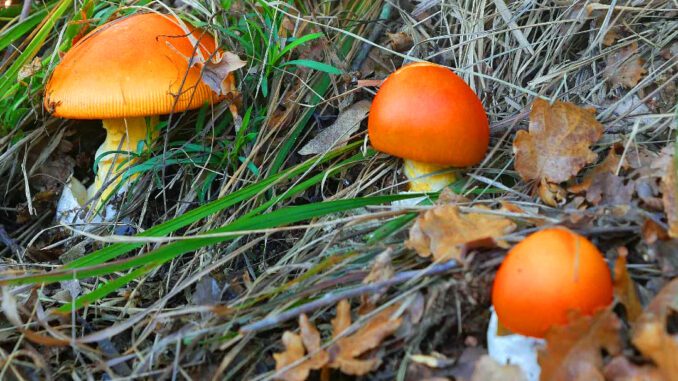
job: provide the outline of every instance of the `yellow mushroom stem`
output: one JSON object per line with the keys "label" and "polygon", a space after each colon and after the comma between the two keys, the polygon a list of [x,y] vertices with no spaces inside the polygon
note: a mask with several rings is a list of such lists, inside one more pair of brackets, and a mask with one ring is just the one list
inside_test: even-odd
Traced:
{"label": "yellow mushroom stem", "polygon": [[[159,118],[153,115],[147,125],[146,117],[138,117],[107,119],[102,120],[104,128],[107,132],[106,139],[96,152],[95,158],[99,160],[95,181],[88,189],[87,194],[89,199],[95,197],[105,184],[114,179],[100,194],[99,200],[106,200],[117,187],[122,178],[118,175],[134,164],[136,155],[129,155],[124,152],[139,153],[139,148],[146,150],[157,136],[156,128]],[[140,142],[146,142],[142,146]]]}
{"label": "yellow mushroom stem", "polygon": [[456,180],[455,173],[448,167],[440,165],[420,162],[412,160],[405,159],[403,167],[405,175],[409,181],[409,191],[414,192],[436,192],[441,190]]}

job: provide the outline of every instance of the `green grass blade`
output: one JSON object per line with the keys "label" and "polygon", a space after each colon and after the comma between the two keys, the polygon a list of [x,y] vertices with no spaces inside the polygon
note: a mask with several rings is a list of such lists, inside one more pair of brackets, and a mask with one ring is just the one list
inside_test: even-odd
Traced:
{"label": "green grass blade", "polygon": [[72,5],[72,1],[66,0],[61,0],[55,7],[46,17],[43,21],[42,25],[31,41],[25,49],[7,70],[0,78],[0,96],[3,100],[12,94],[8,89],[13,88],[16,83],[17,76],[21,68],[29,62],[36,56],[58,20]]}
{"label": "green grass blade", "polygon": [[322,37],[324,35],[321,33],[315,33],[311,34],[305,35],[294,40],[285,46],[272,60],[272,64],[275,64],[277,62],[286,54],[297,47],[309,41]]}
{"label": "green grass blade", "polygon": [[[232,240],[241,235],[234,235],[179,241],[168,244],[146,254],[123,261],[93,268],[89,268],[70,272],[58,271],[52,274],[35,275],[2,280],[0,284],[19,284],[43,282],[53,282],[74,278],[79,279],[110,274],[116,271],[121,271],[141,266],[134,271],[107,284],[88,294],[82,296],[72,303],[59,307],[58,312],[67,312],[72,309],[76,309],[101,298],[130,282],[153,268],[161,265],[183,254],[197,250],[204,247]],[[278,227],[331,214],[372,205],[376,205],[418,196],[417,194],[406,194],[404,195],[379,196],[332,201],[284,208],[264,215],[238,220],[224,227],[212,230],[204,234],[210,234],[262,229]]]}
{"label": "green grass blade", "polygon": [[[158,266],[183,254],[205,247],[232,240],[236,238],[242,234],[229,235],[182,240],[167,244],[145,254],[123,260],[86,268],[58,270],[46,273],[4,278],[0,281],[0,285],[13,285],[39,283],[50,283],[72,279],[81,279],[90,277],[106,275],[146,265]],[[421,196],[417,193],[407,194],[391,195],[338,200],[282,208],[267,214],[246,218],[241,218],[225,226],[205,232],[205,235],[275,228],[306,220],[353,209]]]}
{"label": "green grass blade", "polygon": [[334,66],[324,63],[316,61],[305,59],[300,59],[296,60],[292,60],[288,61],[280,66],[288,66],[290,65],[307,67],[318,71],[330,74],[337,75],[341,75],[342,71]]}
{"label": "green grass blade", "polygon": [[134,270],[127,274],[112,280],[95,289],[94,291],[77,298],[71,302],[56,309],[57,313],[68,313],[74,310],[78,310],[88,304],[100,299],[122,287],[134,280],[139,278],[144,274],[152,270],[154,266],[143,266]]}
{"label": "green grass blade", "polygon": [[[355,148],[358,142],[343,148],[333,150],[320,159],[313,158],[298,166],[277,175],[271,176],[257,183],[239,190],[219,199],[187,212],[180,216],[151,228],[136,236],[141,237],[163,237],[175,231],[243,201],[255,196],[281,179],[297,176],[305,172],[314,164],[326,162]],[[140,243],[122,243],[109,246],[66,264],[64,268],[71,269],[100,264],[144,245]]]}
{"label": "green grass blade", "polygon": [[8,29],[1,34],[0,35],[0,51],[3,50],[16,41],[22,36],[27,33],[40,23],[47,13],[47,8],[44,8],[32,14],[24,20]]}
{"label": "green grass blade", "polygon": [[316,80],[312,86],[314,93],[310,102],[313,106],[308,108],[304,111],[295,125],[293,131],[290,136],[281,147],[276,156],[270,170],[269,175],[273,175],[277,173],[288,158],[291,151],[294,147],[298,138],[306,127],[316,108],[316,104],[322,100],[318,94],[325,94],[330,86],[330,79],[329,75],[322,73],[320,77]]}

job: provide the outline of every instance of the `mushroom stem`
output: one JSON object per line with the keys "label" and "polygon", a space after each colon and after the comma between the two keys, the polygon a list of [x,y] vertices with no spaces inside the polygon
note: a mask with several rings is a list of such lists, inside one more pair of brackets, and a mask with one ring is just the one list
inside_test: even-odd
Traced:
{"label": "mushroom stem", "polygon": [[135,162],[134,156],[125,153],[140,153],[145,149],[141,142],[147,142],[146,147],[157,137],[156,127],[158,123],[158,116],[152,116],[147,123],[146,117],[119,118],[102,120],[103,126],[107,132],[106,139],[96,152],[96,157],[99,161],[95,181],[88,189],[88,198],[93,198],[110,179],[117,179],[102,191],[99,200],[106,200],[116,188],[118,184],[122,179],[116,176],[125,170]]}
{"label": "mushroom stem", "polygon": [[441,190],[458,179],[455,174],[449,167],[441,165],[421,162],[405,159],[403,165],[404,173],[409,181],[409,191],[416,192],[435,192]]}

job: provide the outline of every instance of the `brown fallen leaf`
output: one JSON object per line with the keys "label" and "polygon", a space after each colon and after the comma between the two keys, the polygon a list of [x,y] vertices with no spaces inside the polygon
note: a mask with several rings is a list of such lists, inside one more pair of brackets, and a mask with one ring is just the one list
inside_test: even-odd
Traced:
{"label": "brown fallen leaf", "polygon": [[[346,375],[364,375],[374,370],[380,365],[381,359],[377,357],[360,358],[369,351],[378,347],[386,337],[390,336],[398,329],[402,322],[402,317],[393,319],[392,315],[399,309],[400,305],[393,305],[385,309],[373,317],[351,335],[341,336],[351,325],[351,309],[348,300],[341,300],[337,306],[337,315],[332,321],[332,334],[335,341],[327,350],[322,350],[320,333],[304,314],[299,316],[300,335],[289,331],[284,332],[282,339],[285,351],[272,354],[276,363],[276,374],[275,379],[286,381],[303,381],[308,378],[310,371],[328,367],[338,369]],[[305,359],[307,355],[311,356]]]}
{"label": "brown fallen leaf", "polygon": [[617,248],[618,254],[614,267],[614,281],[613,279],[614,293],[615,297],[624,305],[629,322],[634,322],[639,318],[642,313],[642,307],[635,288],[635,285],[627,270],[627,262],[628,250],[624,247]]}
{"label": "brown fallen leaf", "polygon": [[[432,255],[435,261],[446,261],[452,259],[461,260],[464,252],[469,248],[483,246],[483,247],[497,245],[506,247],[506,242],[497,239],[515,230],[516,226],[514,222],[503,216],[481,213],[461,213],[458,207],[454,205],[441,205],[421,213],[410,230],[409,238],[406,242],[407,247],[416,250],[421,257],[428,257]],[[475,206],[478,209],[491,210],[483,206]]]}
{"label": "brown fallen leaf", "polygon": [[517,132],[513,145],[515,156],[515,168],[524,180],[538,180],[545,179],[550,182],[557,183],[567,181],[579,172],[585,165],[593,162],[598,157],[589,147],[601,137],[604,128],[595,118],[595,113],[593,109],[582,108],[571,103],[558,101],[551,105],[543,99],[535,99],[530,115],[529,132],[521,130]]}
{"label": "brown fallen leaf", "polygon": [[366,374],[374,370],[380,365],[381,361],[378,357],[364,359],[360,358],[365,353],[379,346],[384,339],[394,333],[402,322],[402,316],[392,320],[392,315],[400,306],[393,305],[385,309],[371,319],[354,333],[348,336],[339,338],[351,325],[350,306],[348,300],[342,300],[337,306],[337,317],[332,319],[333,337],[338,340],[328,350],[330,357],[329,367],[341,370],[344,374],[357,376]]}
{"label": "brown fallen leaf", "polygon": [[387,33],[388,38],[392,49],[397,52],[402,52],[407,50],[411,48],[414,44],[412,37],[408,34],[404,32],[399,32],[395,33]]}
{"label": "brown fallen leaf", "polygon": [[603,73],[605,78],[613,85],[621,85],[630,88],[635,86],[640,80],[643,75],[646,71],[643,67],[644,61],[637,55],[638,47],[637,41],[615,51],[607,57],[606,66]]}
{"label": "brown fallen leaf", "polygon": [[572,193],[586,193],[592,185],[596,177],[606,173],[616,174],[621,162],[622,169],[623,168],[627,167],[626,160],[622,163],[622,158],[616,153],[615,149],[610,149],[604,160],[585,173],[581,183],[568,186],[567,190]]}
{"label": "brown fallen leaf", "polygon": [[658,240],[663,241],[668,240],[669,238],[668,232],[660,225],[656,222],[650,219],[646,219],[643,224],[641,231],[641,235],[643,239],[646,244],[650,245],[658,241]]}
{"label": "brown fallen leaf", "polygon": [[567,193],[564,188],[559,185],[554,183],[550,183],[544,179],[541,179],[539,186],[537,190],[538,197],[547,205],[553,207],[559,207],[565,204],[567,200]]}
{"label": "brown fallen leaf", "polygon": [[525,381],[527,380],[522,371],[517,365],[502,365],[487,355],[483,355],[479,360],[476,365],[471,381]]}
{"label": "brown fallen leaf", "polygon": [[665,168],[665,173],[661,180],[660,187],[662,194],[662,200],[669,227],[668,232],[669,236],[673,238],[678,238],[678,165],[676,165],[676,157],[671,156]]}
{"label": "brown fallen leaf", "polygon": [[311,357],[288,369],[283,371],[275,377],[275,379],[287,381],[303,381],[307,379],[311,370],[318,370],[327,364],[329,360],[329,356],[327,352],[319,349],[321,341],[319,332],[314,325],[310,323],[306,315],[302,314],[299,318],[299,323],[301,334],[296,334],[290,331],[285,331],[282,338],[285,351],[273,354],[276,364],[276,371],[279,371],[304,358],[307,353],[309,354],[314,353]]}
{"label": "brown fallen leaf", "polygon": [[669,318],[678,312],[678,277],[664,287],[653,300],[633,326],[632,342],[643,354],[653,360],[666,381],[678,381],[678,334],[670,333],[668,329]]}
{"label": "brown fallen leaf", "polygon": [[622,206],[629,205],[631,201],[635,186],[633,182],[629,182],[625,183],[623,178],[611,173],[606,172],[600,174],[594,178],[590,187],[586,193],[586,200],[593,205]]}
{"label": "brown fallen leaf", "polygon": [[214,56],[202,64],[201,77],[202,81],[212,89],[216,93],[220,95],[225,95],[236,91],[235,82],[232,72],[245,66],[246,62],[241,60],[236,54],[227,51],[225,52],[216,52]]}
{"label": "brown fallen leaf", "polygon": [[544,381],[603,381],[603,359],[600,351],[604,349],[610,354],[614,355],[620,352],[622,347],[619,331],[622,323],[612,311],[611,306],[599,311],[592,316],[573,316],[569,324],[562,326],[554,326],[547,333],[545,338],[547,343],[546,347],[538,352],[538,361],[542,369],[540,379]]}
{"label": "brown fallen leaf", "polygon": [[330,126],[323,130],[299,150],[299,155],[308,155],[324,153],[336,147],[345,146],[352,134],[360,128],[360,123],[366,118],[371,106],[371,102],[367,100],[362,100],[352,105],[341,112],[335,122]]}
{"label": "brown fallen leaf", "polygon": [[613,27],[609,27],[604,36],[603,40],[603,44],[606,46],[610,46],[614,44],[621,36],[620,35],[619,26],[611,26]]}
{"label": "brown fallen leaf", "polygon": [[[388,280],[393,276],[395,272],[392,264],[391,257],[393,250],[389,248],[377,255],[373,263],[369,274],[363,279],[362,283],[365,284]],[[364,314],[373,310],[379,300],[387,290],[385,289],[373,293],[361,295],[361,302],[359,310],[359,313]]]}

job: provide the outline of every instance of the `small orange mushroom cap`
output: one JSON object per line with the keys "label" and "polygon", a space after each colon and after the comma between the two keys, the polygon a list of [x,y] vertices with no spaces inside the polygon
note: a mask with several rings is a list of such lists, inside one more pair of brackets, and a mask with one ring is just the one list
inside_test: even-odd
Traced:
{"label": "small orange mushroom cap", "polygon": [[421,162],[460,167],[477,164],[483,159],[489,144],[489,128],[488,119],[481,102],[471,88],[459,77],[450,70],[442,66],[429,63],[415,63],[403,67],[390,75],[381,86],[374,99],[368,121],[368,131],[371,143],[375,149],[395,156]]}
{"label": "small orange mushroom cap", "polygon": [[104,24],[87,35],[68,51],[54,71],[46,86],[45,107],[56,116],[71,119],[99,119],[133,117],[167,114],[200,107],[206,102],[213,103],[221,98],[201,81],[200,66],[195,64],[189,68],[189,59],[200,63],[194,42],[199,41],[199,51],[204,59],[208,59],[216,48],[212,36],[183,22],[193,37],[193,43],[174,16],[154,13],[132,15]]}
{"label": "small orange mushroom cap", "polygon": [[610,271],[602,255],[596,247],[584,237],[564,228],[550,228],[532,234],[511,249],[496,274],[492,294],[492,301],[500,323],[514,333],[536,337],[543,337],[551,326],[567,324],[570,311],[576,311],[585,315],[591,315],[598,309],[609,305],[613,298],[613,287]]}

